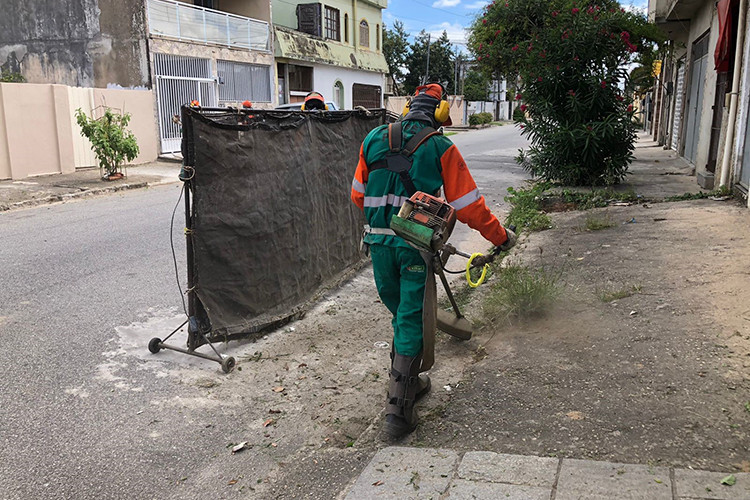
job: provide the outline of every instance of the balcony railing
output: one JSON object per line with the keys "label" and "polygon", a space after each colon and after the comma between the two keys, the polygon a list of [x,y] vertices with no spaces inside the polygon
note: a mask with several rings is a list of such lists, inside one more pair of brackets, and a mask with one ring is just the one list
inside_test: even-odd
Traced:
{"label": "balcony railing", "polygon": [[266,22],[171,0],[148,0],[148,17],[150,34],[174,38],[179,40],[202,43],[208,43],[254,50],[268,51],[270,36],[269,24]]}

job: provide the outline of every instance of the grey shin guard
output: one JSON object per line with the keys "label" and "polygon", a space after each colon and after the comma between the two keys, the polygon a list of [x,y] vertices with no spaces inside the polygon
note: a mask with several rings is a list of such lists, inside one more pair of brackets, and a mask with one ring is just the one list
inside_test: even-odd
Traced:
{"label": "grey shin guard", "polygon": [[414,405],[417,399],[427,393],[430,389],[430,379],[426,376],[419,376],[421,361],[421,354],[413,357],[404,356],[392,352],[392,361],[386,410],[386,420],[384,429],[387,434],[394,438],[400,437],[413,431],[417,426],[418,418]]}

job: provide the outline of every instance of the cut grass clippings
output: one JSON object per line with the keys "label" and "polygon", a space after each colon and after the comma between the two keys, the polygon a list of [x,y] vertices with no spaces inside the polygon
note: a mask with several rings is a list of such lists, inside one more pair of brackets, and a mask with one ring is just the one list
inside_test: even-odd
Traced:
{"label": "cut grass clippings", "polygon": [[558,285],[561,273],[548,270],[544,268],[533,269],[522,265],[512,264],[496,270],[495,280],[484,302],[484,314],[487,322],[495,322],[499,320],[509,320],[515,318],[526,318],[540,315],[547,311],[559,296],[561,291]]}
{"label": "cut grass clippings", "polygon": [[599,292],[598,296],[601,301],[607,303],[617,300],[629,297],[641,291],[641,285],[632,285],[634,286],[622,288],[618,290],[610,291]]}

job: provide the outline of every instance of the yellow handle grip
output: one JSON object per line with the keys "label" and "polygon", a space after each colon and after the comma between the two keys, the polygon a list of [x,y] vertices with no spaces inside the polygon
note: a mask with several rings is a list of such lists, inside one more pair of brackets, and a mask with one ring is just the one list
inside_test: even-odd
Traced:
{"label": "yellow handle grip", "polygon": [[471,288],[475,288],[482,284],[485,280],[487,272],[489,268],[489,264],[485,264],[482,269],[482,272],[477,282],[472,282],[470,271],[471,271],[472,263],[475,258],[484,255],[480,253],[473,253],[469,259],[467,263],[466,270],[466,278],[468,283]]}

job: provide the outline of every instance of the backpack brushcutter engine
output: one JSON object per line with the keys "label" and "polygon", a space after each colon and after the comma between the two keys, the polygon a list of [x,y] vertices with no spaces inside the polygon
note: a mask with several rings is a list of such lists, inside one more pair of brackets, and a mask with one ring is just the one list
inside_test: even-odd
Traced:
{"label": "backpack brushcutter engine", "polygon": [[417,192],[403,204],[398,214],[391,219],[391,229],[409,243],[421,251],[436,253],[440,251],[452,233],[456,220],[455,208],[437,197],[421,192]]}
{"label": "backpack brushcutter engine", "polygon": [[417,192],[404,202],[398,214],[392,217],[390,225],[391,229],[416,249],[433,255],[433,270],[439,276],[453,309],[453,314],[441,309],[437,309],[437,327],[442,331],[463,340],[467,340],[471,338],[473,331],[472,325],[461,313],[450,288],[444,272],[444,266],[451,254],[457,254],[468,257],[473,257],[457,251],[453,246],[447,243],[455,225],[456,219],[455,209],[450,205],[439,198],[422,192]]}

